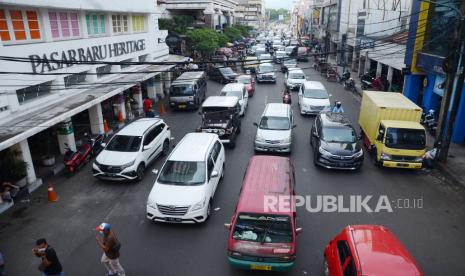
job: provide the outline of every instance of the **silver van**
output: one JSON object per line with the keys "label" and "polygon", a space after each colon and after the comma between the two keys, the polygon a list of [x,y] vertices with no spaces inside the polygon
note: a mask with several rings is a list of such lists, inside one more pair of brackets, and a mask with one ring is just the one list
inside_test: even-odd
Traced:
{"label": "silver van", "polygon": [[170,88],[169,99],[169,104],[171,108],[176,109],[198,109],[201,105],[201,103],[205,100],[207,87],[206,76],[205,72],[201,71],[192,71],[190,72],[185,72],[174,81],[172,83]]}
{"label": "silver van", "polygon": [[268,103],[266,106],[259,123],[253,123],[257,127],[257,131],[254,144],[255,151],[280,152],[290,153],[292,148],[293,132],[293,127],[295,129],[293,113],[290,104],[274,103]]}

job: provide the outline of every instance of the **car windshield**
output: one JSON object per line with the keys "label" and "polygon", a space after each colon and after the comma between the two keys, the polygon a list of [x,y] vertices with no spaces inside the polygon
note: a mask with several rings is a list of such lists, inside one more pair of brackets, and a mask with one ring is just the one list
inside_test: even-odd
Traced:
{"label": "car windshield", "polygon": [[276,56],[278,58],[285,57],[285,53],[277,53]]}
{"label": "car windshield", "polygon": [[295,64],[293,65],[297,64],[296,60],[292,59],[288,60],[285,60],[284,63],[286,65]]}
{"label": "car windshield", "polygon": [[273,66],[267,65],[263,65],[259,67],[259,73],[269,73],[274,71],[274,70]]}
{"label": "car windshield", "polygon": [[259,56],[261,57],[258,59],[263,60],[270,59],[271,57],[271,56],[267,54],[263,54]]}
{"label": "car windshield", "polygon": [[326,90],[320,89],[305,89],[304,93],[304,97],[306,98],[321,99],[325,99],[329,98],[328,94],[327,94]]}
{"label": "car windshield", "polygon": [[246,84],[250,84],[251,82],[251,77],[247,76],[243,76],[245,77],[240,77],[236,80],[240,83]]}
{"label": "car windshield", "polygon": [[233,234],[233,240],[239,240],[266,243],[290,243],[293,241],[293,237],[291,220],[289,216],[283,216],[263,214],[264,215],[256,214],[240,214],[235,224]]}
{"label": "car windshield", "polygon": [[240,99],[242,98],[242,92],[240,91],[222,91],[220,94],[220,96],[232,96],[236,97]]}
{"label": "car windshield", "polygon": [[247,61],[244,63],[247,65],[256,65],[258,63],[256,59],[251,59]]}
{"label": "car windshield", "polygon": [[425,131],[420,129],[391,128],[388,127],[386,137],[386,146],[390,148],[420,150],[425,148],[426,139],[425,136]]}
{"label": "car windshield", "polygon": [[353,143],[357,141],[357,139],[356,134],[354,129],[350,127],[324,127],[322,130],[323,140],[330,143]]}
{"label": "car windshield", "polygon": [[290,72],[288,78],[293,79],[305,79],[305,75],[301,72]]}
{"label": "car windshield", "polygon": [[206,178],[206,173],[205,162],[198,162],[176,161],[172,161],[170,160],[165,163],[157,181],[158,182],[163,184],[182,185],[188,186],[191,185],[196,185],[204,183]]}
{"label": "car windshield", "polygon": [[116,135],[111,140],[105,149],[106,150],[110,151],[129,152],[135,152],[139,151],[142,138],[141,136]]}
{"label": "car windshield", "polygon": [[174,85],[176,86],[171,86],[170,91],[170,96],[192,96],[193,94],[193,92],[192,85]]}
{"label": "car windshield", "polygon": [[290,122],[288,118],[286,117],[265,116],[264,116],[263,116],[261,120],[259,125],[260,129],[271,130],[289,130],[290,128]]}
{"label": "car windshield", "polygon": [[234,74],[233,70],[231,68],[227,67],[223,67],[218,69],[224,74]]}

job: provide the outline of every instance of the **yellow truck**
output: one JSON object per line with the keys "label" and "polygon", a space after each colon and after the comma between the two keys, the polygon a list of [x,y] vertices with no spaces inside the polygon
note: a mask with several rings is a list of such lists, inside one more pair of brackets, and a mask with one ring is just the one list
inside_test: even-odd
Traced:
{"label": "yellow truck", "polygon": [[362,131],[363,142],[370,152],[375,164],[379,166],[401,168],[418,169],[422,168],[423,157],[426,150],[426,136],[424,127],[420,123],[422,109],[412,102],[402,94],[393,92],[363,91],[359,120],[359,124]]}

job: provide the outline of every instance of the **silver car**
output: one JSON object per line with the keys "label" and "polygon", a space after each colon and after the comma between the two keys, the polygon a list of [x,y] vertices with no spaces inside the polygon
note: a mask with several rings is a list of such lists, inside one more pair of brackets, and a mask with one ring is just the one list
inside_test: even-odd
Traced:
{"label": "silver car", "polygon": [[275,103],[268,103],[266,106],[259,123],[253,123],[257,127],[257,131],[254,144],[255,151],[278,152],[290,153],[292,148],[293,132],[293,128],[295,128],[293,115],[291,107],[289,104]]}

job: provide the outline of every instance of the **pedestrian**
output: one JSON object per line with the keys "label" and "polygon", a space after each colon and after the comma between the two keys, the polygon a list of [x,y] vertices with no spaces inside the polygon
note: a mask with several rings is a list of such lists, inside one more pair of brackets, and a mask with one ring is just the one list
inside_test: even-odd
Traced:
{"label": "pedestrian", "polygon": [[143,108],[146,116],[148,117],[148,114],[152,107],[152,101],[147,97],[146,96],[143,102]]}
{"label": "pedestrian", "polygon": [[103,238],[96,236],[97,243],[103,252],[101,259],[102,264],[104,265],[108,272],[108,276],[125,276],[125,272],[119,261],[121,243],[119,242],[111,228],[110,224],[106,223],[103,223],[96,227],[96,231],[103,233]]}
{"label": "pedestrian", "polygon": [[38,268],[42,273],[43,276],[64,276],[61,263],[60,262],[55,251],[51,246],[47,244],[47,241],[43,238],[41,238],[36,241],[36,246],[32,250],[33,254],[41,259],[41,263]]}

